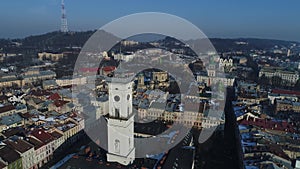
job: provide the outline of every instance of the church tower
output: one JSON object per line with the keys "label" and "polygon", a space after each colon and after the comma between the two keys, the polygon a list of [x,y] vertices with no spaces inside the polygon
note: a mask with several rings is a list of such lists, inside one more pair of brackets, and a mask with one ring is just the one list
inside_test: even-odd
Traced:
{"label": "church tower", "polygon": [[138,75],[138,83],[137,88],[140,88],[145,89],[146,87],[144,81],[144,76],[145,75],[142,74]]}
{"label": "church tower", "polygon": [[117,162],[123,165],[127,165],[132,164],[135,158],[134,135],[134,115],[132,111],[132,87],[133,83],[129,75],[123,72],[119,73],[123,70],[119,70],[118,75],[112,78],[108,79],[109,95],[109,113],[107,117],[108,139],[108,146],[107,161],[112,162]]}

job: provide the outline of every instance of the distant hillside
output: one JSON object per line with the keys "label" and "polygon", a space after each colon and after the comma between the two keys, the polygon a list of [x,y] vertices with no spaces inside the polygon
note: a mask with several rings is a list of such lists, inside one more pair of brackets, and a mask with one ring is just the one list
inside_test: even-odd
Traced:
{"label": "distant hillside", "polygon": [[[55,31],[57,32],[52,32],[41,35],[34,36],[30,36],[23,39],[16,39],[12,40],[6,39],[0,39],[0,51],[9,53],[12,52],[16,52],[23,53],[28,55],[32,54],[33,55],[40,51],[45,50],[57,51],[57,52],[61,51],[66,47],[82,47],[95,31],[75,32],[68,33],[66,34],[61,32]],[[261,39],[248,38],[230,39],[211,38],[210,40],[214,46],[219,52],[230,51],[236,51],[240,50],[245,51],[249,51],[252,49],[268,49],[272,48],[276,45],[279,47],[288,47],[294,43],[298,45],[300,44],[297,42],[279,40]],[[104,35],[105,39],[115,41],[120,39],[110,34],[105,32],[100,32],[103,33],[101,37]],[[159,40],[159,42],[166,41],[166,46],[172,46],[172,41],[169,37],[163,40]],[[188,43],[195,43],[199,40],[192,40]],[[23,45],[17,45],[11,42],[17,42]],[[243,43],[237,43],[241,41]]]}
{"label": "distant hillside", "polygon": [[[280,40],[264,39],[247,38],[229,39],[214,38],[210,38],[211,43],[212,43],[216,50],[220,52],[229,51],[249,51],[253,49],[263,50],[267,50],[273,48],[276,44],[279,48],[283,47],[284,48],[289,47],[293,44],[297,44],[298,45],[300,44],[299,42],[289,41]],[[188,42],[191,43],[195,43],[200,41],[198,40],[192,40]]]}
{"label": "distant hillside", "polygon": [[74,46],[80,47],[84,45],[84,44],[95,31],[89,31],[85,32],[75,32],[67,33],[57,32],[53,32],[41,35],[35,36],[30,36],[20,40],[21,43],[23,48],[33,48],[55,50],[59,50],[63,47]]}
{"label": "distant hillside", "polygon": [[[52,32],[40,35],[30,36],[23,39],[4,40],[0,40],[0,48],[3,48],[3,52],[12,53],[16,52],[17,53],[33,54],[40,51],[45,50],[57,51],[58,52],[62,50],[62,48],[73,46],[82,47],[84,44],[94,32],[95,31],[79,32],[72,32],[67,34],[60,32],[56,31],[58,32]],[[15,42],[17,42],[22,45],[15,45]]]}

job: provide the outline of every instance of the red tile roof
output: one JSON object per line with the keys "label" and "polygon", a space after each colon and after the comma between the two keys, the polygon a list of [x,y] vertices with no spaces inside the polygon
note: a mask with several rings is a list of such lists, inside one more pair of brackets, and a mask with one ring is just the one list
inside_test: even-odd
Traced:
{"label": "red tile roof", "polygon": [[105,66],[107,67],[103,67],[102,70],[106,72],[111,72],[115,70],[117,68],[114,66]]}
{"label": "red tile roof", "polygon": [[298,91],[287,90],[279,89],[274,89],[273,88],[272,93],[277,94],[284,94],[293,95],[300,96],[300,92]]}
{"label": "red tile roof", "polygon": [[50,134],[44,130],[42,129],[36,129],[32,131],[31,134],[33,136],[45,144],[46,144],[54,140],[54,139],[51,134]]}
{"label": "red tile roof", "polygon": [[21,153],[23,153],[34,147],[34,146],[27,142],[21,139],[11,140],[10,139],[8,140],[2,141],[13,149]]}
{"label": "red tile roof", "polygon": [[248,120],[244,119],[240,122],[240,124],[247,125],[251,125],[263,128],[264,129],[276,130],[280,131],[284,131],[293,133],[296,132],[296,131],[293,126],[293,125],[285,121],[275,121],[267,119],[258,119],[258,118],[254,120],[253,118],[249,117],[249,119]]}
{"label": "red tile roof", "polygon": [[51,94],[48,99],[53,100],[59,100],[61,98],[59,94],[57,93],[53,93],[55,94]]}
{"label": "red tile roof", "polygon": [[98,68],[80,68],[80,71],[83,72],[96,72],[100,69]]}
{"label": "red tile roof", "polygon": [[59,100],[55,100],[54,103],[55,106],[57,107],[61,107],[70,101]]}
{"label": "red tile roof", "polygon": [[15,106],[11,105],[5,105],[7,106],[0,107],[0,113],[2,113],[16,109],[15,108]]}

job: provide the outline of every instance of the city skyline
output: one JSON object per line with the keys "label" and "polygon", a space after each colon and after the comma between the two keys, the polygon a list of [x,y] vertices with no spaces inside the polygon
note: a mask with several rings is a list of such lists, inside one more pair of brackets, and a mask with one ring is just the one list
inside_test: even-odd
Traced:
{"label": "city skyline", "polygon": [[[251,38],[274,39],[300,41],[300,35],[298,31],[300,28],[300,23],[297,23],[297,17],[300,13],[297,8],[300,4],[300,2],[295,1],[287,3],[279,0],[273,1],[268,0],[263,2],[256,1],[246,2],[232,1],[232,3],[211,1],[201,2],[193,1],[188,3],[177,1],[163,1],[165,2],[153,1],[150,2],[133,0],[124,4],[117,1],[91,1],[88,3],[76,0],[71,1],[65,0],[66,14],[70,31],[84,31],[97,29],[109,22],[114,20],[122,16],[140,12],[159,12],[168,13],[182,17],[193,23],[203,31],[209,38]],[[45,1],[41,1],[33,0],[24,2],[15,0],[11,1],[2,2],[2,9],[0,12],[1,29],[0,38],[20,38],[59,30],[60,26],[61,10],[61,0]]]}
{"label": "city skyline", "polygon": [[[249,19],[257,13],[256,25],[245,19],[246,12],[242,15],[232,15],[233,19],[217,19],[224,25],[228,25],[228,30],[243,29],[236,24],[249,23],[251,31],[255,26],[263,26],[270,32],[260,39],[221,39],[215,38],[207,39],[203,32],[210,36],[206,30],[201,31],[195,25],[200,22],[199,15],[187,18],[197,7],[189,9],[175,1],[176,9],[169,5],[168,11],[146,12],[155,6],[135,6],[129,9],[130,3],[135,1],[99,12],[104,18],[97,23],[101,28],[101,23],[105,24],[99,31],[74,32],[79,26],[86,25],[73,17],[80,16],[87,25],[86,30],[93,26],[87,24],[100,16],[95,16],[88,21],[84,19],[95,10],[81,10],[83,14],[67,12],[80,7],[86,9],[84,5],[78,6],[77,0],[65,0],[76,4],[66,5],[68,22],[65,17],[64,1],[53,0],[46,4],[50,7],[35,11],[35,16],[21,15],[22,10],[13,15],[7,13],[6,19],[17,25],[20,19],[25,26],[16,26],[16,30],[25,35],[26,31],[32,31],[29,37],[22,39],[0,39],[0,169],[27,169],[50,168],[64,169],[68,168],[101,169],[120,168],[118,169],[146,168],[169,169],[222,169],[226,168],[235,169],[283,168],[300,169],[300,42],[261,39],[287,37],[284,31],[296,36],[298,32],[286,30],[297,20],[289,17],[293,12],[283,14],[284,6],[277,7],[282,13],[269,13],[269,17],[274,19],[259,25],[259,21],[268,19],[266,12],[263,18],[259,8],[250,14]],[[243,10],[240,5],[236,4],[231,8]],[[181,7],[184,13],[173,13]],[[267,13],[276,10],[261,6],[266,9]],[[38,31],[52,32],[38,36],[31,35],[45,33]],[[19,6],[26,11],[30,5]],[[114,5],[106,2],[102,8]],[[206,21],[208,28],[215,23]],[[271,24],[276,22],[283,27],[277,27]],[[112,12],[120,19],[114,20]],[[94,2],[95,9],[101,4]],[[215,30],[226,30],[219,26]],[[245,8],[250,3],[244,1]],[[258,35],[265,32],[255,31]],[[225,6],[213,9],[217,11]],[[218,32],[226,37],[230,35]],[[57,15],[52,11],[57,8]],[[244,22],[235,20],[239,17]],[[165,7],[157,5],[156,9]],[[40,18],[44,18],[39,22],[35,21]],[[206,8],[209,12],[214,8]],[[220,13],[212,13],[217,17]],[[40,2],[34,5],[42,6]],[[212,14],[205,17],[210,19]],[[134,12],[134,8],[141,9]],[[118,17],[122,12],[124,16]],[[136,14],[126,15],[132,12]]]}

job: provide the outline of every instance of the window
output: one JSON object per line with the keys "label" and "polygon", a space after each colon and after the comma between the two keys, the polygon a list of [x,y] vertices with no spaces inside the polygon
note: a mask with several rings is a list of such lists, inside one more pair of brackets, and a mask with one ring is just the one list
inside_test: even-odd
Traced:
{"label": "window", "polygon": [[129,137],[129,151],[131,148],[131,139]]}
{"label": "window", "polygon": [[115,97],[114,95],[114,99],[116,102],[120,101],[120,98],[117,94]]}
{"label": "window", "polygon": [[130,100],[130,94],[127,95],[127,100]]}
{"label": "window", "polygon": [[115,108],[115,115],[118,119],[120,116],[120,114],[119,109]]}
{"label": "window", "polygon": [[128,106],[127,112],[127,116],[129,116],[129,114],[130,110]]}
{"label": "window", "polygon": [[116,138],[114,145],[114,149],[116,153],[120,153],[120,141],[117,139]]}

